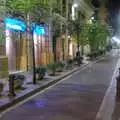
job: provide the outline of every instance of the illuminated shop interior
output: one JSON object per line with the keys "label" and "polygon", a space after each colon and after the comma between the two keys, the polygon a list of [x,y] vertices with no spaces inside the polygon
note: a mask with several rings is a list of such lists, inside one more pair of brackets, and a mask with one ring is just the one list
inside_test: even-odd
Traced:
{"label": "illuminated shop interior", "polygon": [[6,55],[8,58],[8,66],[10,74],[12,72],[21,71],[25,71],[27,66],[27,52],[26,52],[27,50],[26,45],[27,47],[27,42],[24,38],[26,29],[26,24],[22,21],[18,19],[12,18],[5,18],[6,34]]}

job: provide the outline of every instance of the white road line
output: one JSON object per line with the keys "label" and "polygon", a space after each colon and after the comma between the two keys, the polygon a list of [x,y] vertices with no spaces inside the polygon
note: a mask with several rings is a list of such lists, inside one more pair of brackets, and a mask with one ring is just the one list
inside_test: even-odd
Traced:
{"label": "white road line", "polygon": [[[120,58],[117,62],[114,72],[113,71],[112,81],[111,81],[109,86],[106,92],[101,105],[99,110],[96,116],[95,120],[103,120],[103,116],[105,115],[105,111],[104,111],[106,107],[105,105],[106,105],[108,101],[108,97],[110,93],[110,91],[114,82],[116,75],[118,71],[118,69],[120,65]],[[111,109],[113,109],[112,107]],[[107,120],[107,119],[106,118],[106,120]]]}
{"label": "white road line", "polygon": [[[31,96],[28,98],[24,100],[9,108],[1,113],[0,114],[0,118],[5,114],[10,111],[14,109],[28,101],[32,99],[40,94],[41,94],[51,88],[64,81],[70,78],[80,72],[89,67],[88,66],[87,64],[86,66],[77,71],[73,73],[67,77],[59,81],[53,85],[48,87],[49,88],[46,88],[38,93],[37,93],[32,96]],[[93,64],[94,64],[103,59],[105,58],[103,56],[102,58],[93,62]]]}

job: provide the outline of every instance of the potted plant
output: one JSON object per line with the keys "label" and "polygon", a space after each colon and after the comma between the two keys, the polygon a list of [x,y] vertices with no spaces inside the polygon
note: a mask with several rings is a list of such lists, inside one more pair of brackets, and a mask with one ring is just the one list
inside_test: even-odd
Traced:
{"label": "potted plant", "polygon": [[20,74],[12,74],[8,76],[11,76],[9,77],[13,79],[14,83],[14,89],[16,89],[21,88],[24,82],[25,76]]}
{"label": "potted plant", "polygon": [[59,61],[58,63],[57,61],[57,66],[56,71],[58,72],[62,72],[65,66],[65,64],[64,63]]}
{"label": "potted plant", "polygon": [[54,62],[55,63],[51,63],[47,65],[47,71],[50,76],[54,76],[56,72],[56,70],[58,66],[58,64]]}
{"label": "potted plant", "polygon": [[67,69],[72,68],[73,64],[73,60],[71,59],[69,59],[66,64],[66,67]]}
{"label": "potted plant", "polygon": [[44,67],[39,67],[35,69],[37,70],[36,71],[37,79],[40,80],[44,78],[46,72],[46,68]]}
{"label": "potted plant", "polygon": [[92,60],[95,58],[95,53],[93,52],[91,53],[90,53],[87,55],[91,61]]}
{"label": "potted plant", "polygon": [[76,65],[77,63],[76,57],[74,57],[73,60],[73,64]]}
{"label": "potted plant", "polygon": [[77,64],[78,65],[82,64],[83,57],[80,56],[76,56],[76,60]]}
{"label": "potted plant", "polygon": [[23,81],[19,79],[15,79],[14,82],[14,88],[17,89],[22,88],[23,82]]}
{"label": "potted plant", "polygon": [[87,59],[91,59],[91,55],[92,56],[89,52],[86,56],[89,58]]}

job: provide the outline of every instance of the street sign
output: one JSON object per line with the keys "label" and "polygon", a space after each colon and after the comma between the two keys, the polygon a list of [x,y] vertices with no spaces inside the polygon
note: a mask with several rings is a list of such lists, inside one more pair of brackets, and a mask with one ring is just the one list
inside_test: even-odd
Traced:
{"label": "street sign", "polygon": [[19,31],[24,32],[26,29],[26,25],[24,21],[18,19],[12,18],[7,17],[6,19],[5,17],[5,22],[6,28],[11,29],[17,31]]}

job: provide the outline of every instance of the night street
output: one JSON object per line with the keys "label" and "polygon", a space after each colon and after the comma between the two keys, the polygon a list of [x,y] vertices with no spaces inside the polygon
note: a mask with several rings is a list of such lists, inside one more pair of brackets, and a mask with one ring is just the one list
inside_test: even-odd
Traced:
{"label": "night street", "polygon": [[110,55],[106,55],[104,59],[100,61],[100,62],[93,65],[92,68],[89,67],[83,70],[69,78],[46,90],[27,102],[8,112],[3,115],[0,119],[1,120],[52,120],[94,120],[99,109],[106,91],[112,79],[112,76],[118,60],[118,52],[112,52],[108,54]]}
{"label": "night street", "polygon": [[73,120],[120,120],[120,0],[0,0],[0,120]]}

